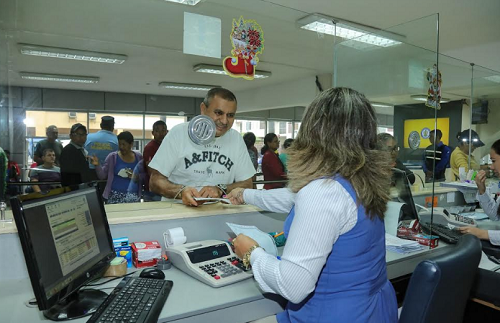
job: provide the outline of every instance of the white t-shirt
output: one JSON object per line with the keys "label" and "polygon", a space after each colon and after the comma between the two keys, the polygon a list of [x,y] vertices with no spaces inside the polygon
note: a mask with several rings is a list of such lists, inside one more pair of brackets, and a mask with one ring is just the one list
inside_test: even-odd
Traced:
{"label": "white t-shirt", "polygon": [[188,123],[182,123],[172,128],[168,133],[157,152],[148,166],[159,171],[163,175],[167,177],[173,183],[194,187],[199,190],[205,186],[214,186],[218,184],[230,184],[249,179],[256,173],[247,151],[246,146],[240,134],[232,128],[220,137],[216,137],[214,141],[207,145],[197,145],[191,141],[188,135]]}

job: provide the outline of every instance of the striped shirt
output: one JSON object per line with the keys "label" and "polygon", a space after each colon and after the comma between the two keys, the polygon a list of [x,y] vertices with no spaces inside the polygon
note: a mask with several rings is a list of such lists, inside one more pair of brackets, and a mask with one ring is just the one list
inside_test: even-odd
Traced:
{"label": "striped shirt", "polygon": [[246,203],[251,204],[272,212],[283,213],[288,213],[295,203],[295,215],[285,247],[280,261],[275,257],[265,252],[262,248],[258,248],[253,251],[250,259],[255,279],[263,291],[279,294],[293,303],[299,303],[309,295],[314,289],[319,276],[333,247],[339,236],[349,231],[357,224],[357,208],[354,201],[346,190],[337,182],[330,179],[320,179],[310,183],[295,194],[286,188],[271,190],[254,190],[246,189],[243,196]]}

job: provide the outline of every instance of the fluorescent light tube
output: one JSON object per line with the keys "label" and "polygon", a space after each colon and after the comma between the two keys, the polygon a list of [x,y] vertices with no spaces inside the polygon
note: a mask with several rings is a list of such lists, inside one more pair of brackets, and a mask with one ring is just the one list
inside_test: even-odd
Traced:
{"label": "fluorescent light tube", "polygon": [[80,76],[70,75],[47,74],[39,73],[23,72],[19,72],[22,79],[30,80],[47,81],[51,81],[70,82],[79,83],[94,84],[99,82],[99,77]]}
{"label": "fluorescent light tube", "polygon": [[[319,14],[312,14],[300,19],[297,22],[301,27],[303,29],[331,35],[335,35],[342,38],[352,40],[370,45],[382,47],[388,47],[401,44],[401,42],[371,33],[388,33],[372,27],[362,25],[351,22],[343,21],[340,19]],[[355,27],[355,25],[359,25],[361,27]]]}
{"label": "fluorescent light tube", "polygon": [[76,60],[102,63],[123,64],[127,58],[126,55],[106,53],[88,51],[71,49],[54,47],[43,46],[28,44],[18,44],[21,54],[35,56],[56,58]]}
{"label": "fluorescent light tube", "polygon": [[194,6],[200,2],[202,0],[166,0],[164,1],[170,2],[182,4],[187,5]]}
{"label": "fluorescent light tube", "polygon": [[207,91],[213,88],[217,87],[221,87],[222,86],[210,85],[192,84],[180,83],[164,82],[160,82],[158,85],[161,87],[169,89],[191,90],[194,90]]}
{"label": "fluorescent light tube", "polygon": [[486,79],[486,80],[498,83],[500,83],[500,75],[495,75],[491,76],[485,77],[483,78]]}
{"label": "fluorescent light tube", "polygon": [[394,105],[385,104],[387,103],[375,102],[371,102],[371,104],[373,107],[388,108],[392,108],[393,106]]}
{"label": "fluorescent light tube", "polygon": [[[216,65],[202,64],[198,64],[193,67],[193,71],[197,72],[222,75],[227,75],[227,74],[222,66]],[[257,79],[261,79],[270,77],[272,74],[271,72],[259,70],[255,70],[254,78]]]}

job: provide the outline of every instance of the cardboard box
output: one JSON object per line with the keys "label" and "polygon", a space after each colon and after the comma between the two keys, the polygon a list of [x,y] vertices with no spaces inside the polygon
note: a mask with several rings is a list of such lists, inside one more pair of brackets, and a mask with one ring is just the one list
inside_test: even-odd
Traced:
{"label": "cardboard box", "polygon": [[397,232],[397,237],[404,239],[411,240],[416,240],[415,236],[421,233],[420,225],[418,221],[419,220],[407,220],[399,222]]}
{"label": "cardboard box", "polygon": [[145,242],[135,242],[131,244],[132,250],[132,262],[135,267],[138,268],[153,266],[155,266],[157,262],[161,257],[161,246],[158,241],[147,241]]}
{"label": "cardboard box", "polygon": [[434,248],[438,246],[439,237],[437,236],[432,236],[423,234],[419,234],[415,236],[415,239],[419,244],[427,246],[430,246],[430,248]]}

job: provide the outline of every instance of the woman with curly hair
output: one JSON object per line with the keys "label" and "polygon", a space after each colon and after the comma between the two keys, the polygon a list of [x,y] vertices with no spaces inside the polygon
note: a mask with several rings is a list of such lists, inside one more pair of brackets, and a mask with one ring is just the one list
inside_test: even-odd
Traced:
{"label": "woman with curly hair", "polygon": [[390,323],[397,322],[397,304],[394,290],[387,277],[386,262],[384,215],[389,197],[391,167],[389,153],[377,149],[377,124],[375,111],[363,95],[349,88],[333,88],[321,93],[306,110],[297,138],[288,150],[289,183],[287,188],[269,190],[235,189],[228,196],[234,204],[248,203],[273,212],[290,212],[284,224],[284,233],[287,239],[281,259],[267,253],[253,239],[241,234],[234,241],[235,252],[247,264],[251,264],[255,279],[263,291],[281,295],[289,301],[284,311],[269,319],[279,322],[351,322]]}

